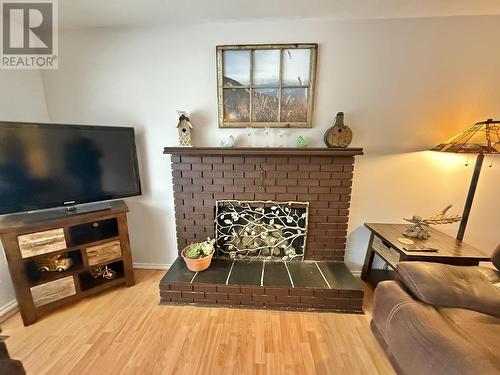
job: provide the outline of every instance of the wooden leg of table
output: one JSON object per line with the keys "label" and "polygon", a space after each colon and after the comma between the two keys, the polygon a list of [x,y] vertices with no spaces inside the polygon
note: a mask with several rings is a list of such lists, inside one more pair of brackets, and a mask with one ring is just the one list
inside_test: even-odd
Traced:
{"label": "wooden leg of table", "polygon": [[24,325],[27,326],[36,322],[37,318],[37,314],[32,297],[29,283],[25,275],[24,263],[22,259],[16,234],[7,234],[2,239],[3,249],[10,249],[10,251],[6,251],[6,257],[8,261],[8,266],[13,284],[19,309]]}
{"label": "wooden leg of table", "polygon": [[129,287],[135,285],[135,279],[131,254],[129,238],[128,229],[127,219],[126,214],[122,214],[117,217],[121,244],[122,250],[122,255],[124,268],[125,272],[126,284]]}
{"label": "wooden leg of table", "polygon": [[361,278],[362,280],[366,280],[367,276],[370,271],[372,267],[373,262],[375,253],[373,250],[372,246],[374,239],[374,233],[372,232],[370,236],[370,240],[369,241],[365,258],[361,274]]}

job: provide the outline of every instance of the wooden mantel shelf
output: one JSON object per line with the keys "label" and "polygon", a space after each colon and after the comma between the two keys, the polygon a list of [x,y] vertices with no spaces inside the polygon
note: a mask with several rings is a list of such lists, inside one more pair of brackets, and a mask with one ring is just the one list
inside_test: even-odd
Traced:
{"label": "wooden mantel shelf", "polygon": [[363,155],[363,148],[309,148],[257,147],[236,147],[232,148],[218,147],[165,147],[163,153],[173,155],[225,155],[229,156],[240,155],[258,155],[267,156],[271,155],[288,156],[292,155],[299,156],[348,156]]}

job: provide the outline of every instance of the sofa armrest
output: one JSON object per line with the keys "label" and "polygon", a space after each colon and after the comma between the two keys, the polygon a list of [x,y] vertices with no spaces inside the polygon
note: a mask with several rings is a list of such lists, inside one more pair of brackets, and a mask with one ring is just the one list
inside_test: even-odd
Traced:
{"label": "sofa armrest", "polygon": [[500,373],[500,364],[497,358],[493,357],[479,347],[471,344],[468,339],[464,336],[432,306],[419,302],[412,304],[408,303],[399,305],[393,312],[387,322],[385,333],[385,340],[391,355],[403,372],[407,374],[422,375],[432,374],[437,375],[473,375],[478,374],[491,375]]}
{"label": "sofa armrest", "polygon": [[393,311],[398,308],[398,306],[409,303],[417,304],[418,302],[412,298],[404,288],[402,284],[397,281],[383,281],[378,284],[374,292],[372,314],[372,322],[376,327],[379,333],[384,340],[388,321]]}

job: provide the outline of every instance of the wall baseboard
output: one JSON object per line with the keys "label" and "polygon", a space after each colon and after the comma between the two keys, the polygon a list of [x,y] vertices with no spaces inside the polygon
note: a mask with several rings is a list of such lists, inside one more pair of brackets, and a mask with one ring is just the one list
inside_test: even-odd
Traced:
{"label": "wall baseboard", "polygon": [[162,270],[166,270],[170,268],[171,264],[151,263],[133,263],[133,267],[136,269],[149,269]]}
{"label": "wall baseboard", "polygon": [[359,270],[352,271],[351,269],[352,276],[353,275],[355,277],[360,277],[361,275],[361,271]]}
{"label": "wall baseboard", "polygon": [[0,323],[4,321],[18,311],[18,307],[17,302],[15,299],[7,303],[2,306],[0,306]]}

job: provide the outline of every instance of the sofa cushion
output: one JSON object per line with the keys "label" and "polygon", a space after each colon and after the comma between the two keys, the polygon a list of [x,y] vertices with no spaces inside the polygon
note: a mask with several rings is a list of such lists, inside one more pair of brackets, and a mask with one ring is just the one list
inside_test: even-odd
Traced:
{"label": "sofa cushion", "polygon": [[494,287],[483,274],[473,267],[452,266],[438,263],[422,262],[400,262],[397,266],[398,275],[401,280],[417,299],[429,304],[440,307],[446,307],[463,308],[477,311],[498,317],[500,317],[500,290]]}
{"label": "sofa cushion", "polygon": [[483,352],[488,352],[491,356],[496,358],[500,363],[500,319],[489,315],[466,309],[450,308],[439,308],[438,310],[444,318],[454,325],[456,330],[470,343],[477,347],[481,347]]}

